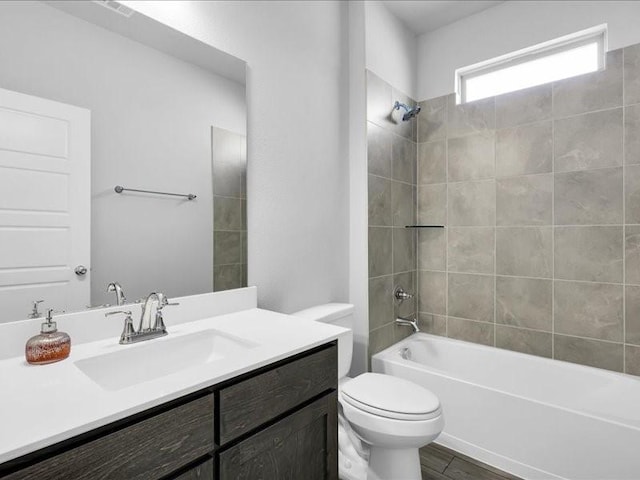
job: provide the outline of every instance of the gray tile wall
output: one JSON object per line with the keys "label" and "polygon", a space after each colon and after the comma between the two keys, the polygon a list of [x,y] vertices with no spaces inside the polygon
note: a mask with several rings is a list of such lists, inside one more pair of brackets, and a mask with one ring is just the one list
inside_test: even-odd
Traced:
{"label": "gray tile wall", "polygon": [[[369,71],[367,77],[367,113],[369,234],[369,350],[370,356],[412,333],[408,328],[395,326],[393,322],[396,316],[411,316],[416,314],[417,299],[398,304],[392,299],[395,286],[401,286],[410,293],[416,292],[416,231],[404,227],[416,223],[417,125],[415,121],[401,122],[402,112],[392,110],[395,101],[415,105],[415,101],[399,91]],[[444,171],[423,171],[422,175],[444,177]],[[422,155],[438,154],[433,148]],[[442,148],[439,155],[445,155]]]}
{"label": "gray tile wall", "polygon": [[214,218],[213,227],[213,257],[214,261],[213,272],[214,291],[219,291],[247,286],[247,253],[246,200],[246,137],[238,134],[214,127],[212,127],[212,155]]}
{"label": "gray tile wall", "polygon": [[[453,95],[422,101],[417,134],[417,216],[419,223],[447,224],[446,230],[421,230],[416,239],[419,318],[424,331],[546,357],[640,375],[640,45],[607,53],[607,70],[458,106]],[[380,299],[376,295],[370,307],[373,315],[378,315]],[[386,320],[391,310],[388,305],[382,314]],[[377,246],[369,254],[383,252]]]}

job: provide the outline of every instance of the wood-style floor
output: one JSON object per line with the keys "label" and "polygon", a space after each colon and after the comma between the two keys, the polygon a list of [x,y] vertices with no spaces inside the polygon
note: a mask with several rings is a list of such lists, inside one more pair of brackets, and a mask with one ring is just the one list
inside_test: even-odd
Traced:
{"label": "wood-style floor", "polygon": [[423,480],[523,480],[512,475],[485,464],[479,461],[439,445],[433,443],[420,449],[420,458]]}

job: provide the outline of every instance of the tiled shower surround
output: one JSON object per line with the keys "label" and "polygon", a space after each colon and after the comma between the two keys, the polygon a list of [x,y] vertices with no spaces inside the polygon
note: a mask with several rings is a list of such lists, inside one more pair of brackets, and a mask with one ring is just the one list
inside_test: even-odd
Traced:
{"label": "tiled shower surround", "polygon": [[394,89],[369,71],[367,76],[368,158],[369,232],[369,353],[372,354],[409,335],[411,329],[393,324],[396,316],[412,316],[416,314],[417,297],[399,304],[393,301],[394,286],[402,286],[407,292],[416,293],[416,232],[404,226],[414,224],[416,219],[416,184],[417,122],[401,122],[402,112],[392,110],[395,100],[415,106],[415,101]]}
{"label": "tiled shower surround", "polygon": [[[416,236],[417,306],[421,326],[427,332],[546,357],[640,375],[640,45],[607,53],[607,70],[458,106],[453,95],[423,101],[417,124],[416,203],[417,224],[445,224],[447,229],[421,229]],[[389,271],[376,269],[382,261],[370,259],[370,354],[394,342],[399,335],[383,319],[392,319],[390,284],[378,279]],[[370,113],[382,110],[382,99],[373,96],[382,81],[369,74],[369,115],[370,226],[382,209],[376,188],[380,172],[376,170],[385,143],[380,140],[386,117]],[[370,227],[370,255],[397,258],[396,246]],[[392,219],[407,206],[394,204],[391,190]]]}
{"label": "tiled shower surround", "polygon": [[246,215],[246,136],[212,126],[212,159],[214,215],[213,230],[213,273],[214,291],[219,291],[243,287],[247,285],[247,238]]}

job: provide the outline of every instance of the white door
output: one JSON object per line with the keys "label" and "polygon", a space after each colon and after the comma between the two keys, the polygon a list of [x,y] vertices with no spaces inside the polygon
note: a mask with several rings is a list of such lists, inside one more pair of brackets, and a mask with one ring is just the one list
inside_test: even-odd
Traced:
{"label": "white door", "polygon": [[[72,310],[85,308],[90,302],[90,111],[85,109],[11,91],[0,89],[0,323],[28,318],[32,300],[45,300],[41,309]],[[84,275],[81,268],[75,273],[78,266],[84,266],[87,270]]]}

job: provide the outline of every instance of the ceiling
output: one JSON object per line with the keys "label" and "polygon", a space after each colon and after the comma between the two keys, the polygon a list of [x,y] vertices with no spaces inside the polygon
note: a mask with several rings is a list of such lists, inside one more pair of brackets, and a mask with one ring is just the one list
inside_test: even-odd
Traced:
{"label": "ceiling", "polygon": [[445,1],[427,0],[418,0],[400,1],[388,0],[383,2],[389,11],[402,21],[417,35],[423,34],[434,30],[504,2],[501,1],[463,0],[449,0]]}

